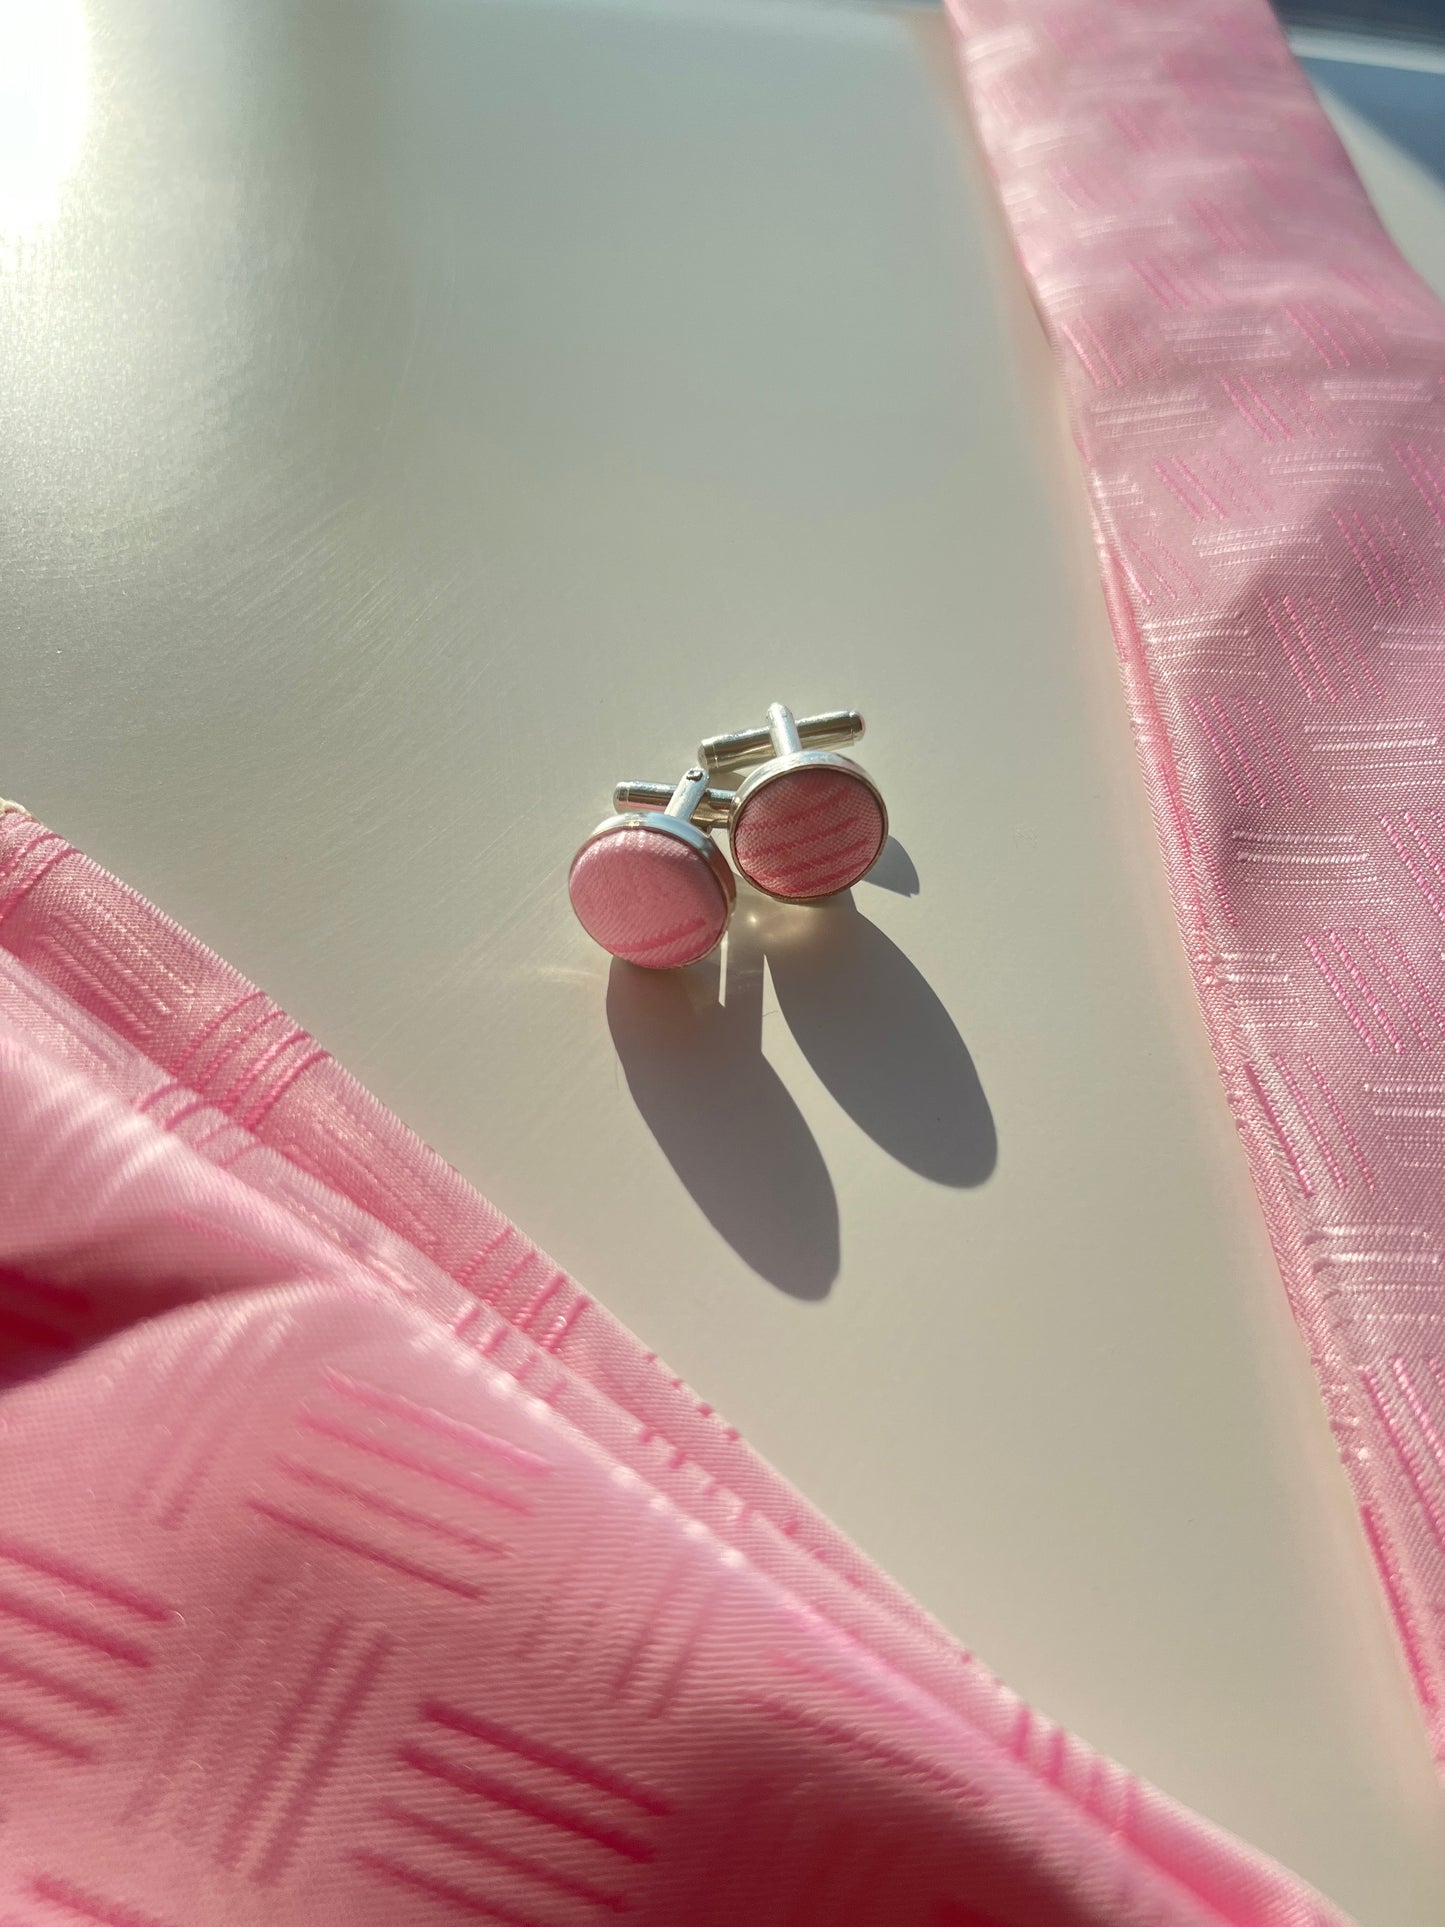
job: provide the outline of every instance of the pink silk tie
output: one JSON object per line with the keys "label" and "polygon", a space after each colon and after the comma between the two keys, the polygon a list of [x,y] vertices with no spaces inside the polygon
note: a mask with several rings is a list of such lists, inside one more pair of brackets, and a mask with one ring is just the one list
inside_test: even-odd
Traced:
{"label": "pink silk tie", "polygon": [[1058,354],[1092,502],[1103,576],[1150,794],[1198,991],[1295,1314],[1305,1338],[1440,1760],[1445,1743],[1445,741],[1445,311],[1396,253],[1263,0],[1213,6],[1152,0],[950,0],[977,121],[1024,265]]}
{"label": "pink silk tie", "polygon": [[944,1635],[630,1336],[238,974],[51,832],[14,810],[0,817],[0,1845],[3,1927],[423,1927],[472,1922],[588,1927],[616,1918],[669,1927],[1340,1927],[1343,1917],[1297,1884],[1035,1714]]}

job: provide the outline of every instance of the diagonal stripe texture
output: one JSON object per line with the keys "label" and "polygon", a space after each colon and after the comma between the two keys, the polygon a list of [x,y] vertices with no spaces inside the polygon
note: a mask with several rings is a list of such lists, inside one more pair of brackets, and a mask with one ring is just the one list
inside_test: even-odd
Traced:
{"label": "diagonal stripe texture", "polygon": [[611,954],[646,968],[676,968],[696,961],[716,947],[727,924],[729,906],[705,859],[682,842],[647,828],[617,829],[587,844],[574,861],[569,878],[569,893],[575,912],[590,936]]}
{"label": "diagonal stripe texture", "polygon": [[1445,312],[1393,249],[1263,0],[950,0],[964,74],[1018,250],[1057,352],[1089,489],[1107,598],[1185,944],[1291,1302],[1314,1359],[1332,1424],[1440,1759],[1445,1760],[1445,575]]}
{"label": "diagonal stripe texture", "polygon": [[731,841],[734,859],[740,871],[761,890],[786,898],[805,899],[832,895],[858,882],[878,858],[884,839],[884,815],[868,783],[837,769],[813,768],[792,771],[772,779],[744,803],[733,826]]}
{"label": "diagonal stripe texture", "polygon": [[431,1927],[478,1921],[524,1927],[948,1927],[1346,1927],[1326,1903],[1033,1712],[948,1638],[745,1446],[736,1433],[349,1077],[259,990],[51,832],[14,810],[0,816],[0,1919],[41,1927]]}

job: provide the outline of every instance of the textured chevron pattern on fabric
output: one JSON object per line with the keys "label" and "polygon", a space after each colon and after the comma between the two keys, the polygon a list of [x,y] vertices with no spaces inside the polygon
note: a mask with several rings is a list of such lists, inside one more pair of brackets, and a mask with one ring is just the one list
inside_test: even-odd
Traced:
{"label": "textured chevron pattern on fabric", "polygon": [[963,70],[1022,260],[1058,349],[1143,761],[1196,981],[1292,1302],[1307,1341],[1441,1761],[1445,1761],[1445,677],[1445,312],[1394,250],[1267,8],[1253,0],[1197,5],[1087,0],[951,0]]}

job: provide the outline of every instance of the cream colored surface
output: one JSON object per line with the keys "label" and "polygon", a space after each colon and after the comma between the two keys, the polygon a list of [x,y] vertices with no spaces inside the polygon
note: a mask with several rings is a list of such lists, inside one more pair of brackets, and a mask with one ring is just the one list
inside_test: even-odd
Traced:
{"label": "cream colored surface", "polygon": [[[1313,1878],[1370,1927],[1427,1927],[1445,1917],[1445,1833],[1426,1748],[1196,1017],[1138,777],[1047,353],[1000,234],[935,16],[745,0],[689,5],[479,0],[95,0],[0,0],[77,29],[45,42],[63,133],[0,168],[5,219],[0,371],[7,394],[0,586],[6,649],[0,783],[262,981],[1014,1685],[1107,1750]],[[658,980],[609,967],[569,917],[566,863],[622,776],[674,778],[703,734],[758,719],[770,699],[868,713],[864,759],[888,791],[901,852],[839,908],[783,912],[745,895],[726,970]]]}

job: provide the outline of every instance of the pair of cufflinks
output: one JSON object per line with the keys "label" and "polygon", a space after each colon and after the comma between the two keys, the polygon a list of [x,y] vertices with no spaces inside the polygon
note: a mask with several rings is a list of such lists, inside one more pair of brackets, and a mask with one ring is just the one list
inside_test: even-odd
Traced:
{"label": "pair of cufflinks", "polygon": [[[724,936],[737,894],[733,872],[710,833],[726,826],[735,867],[757,889],[784,902],[807,903],[847,890],[871,869],[888,839],[888,816],[881,793],[866,770],[836,749],[862,737],[865,721],[855,710],[798,719],[783,704],[773,704],[764,726],[704,740],[698,761],[675,786],[625,781],[614,789],[615,814],[601,823],[579,848],[569,871],[569,896],[582,927],[610,954],[646,968],[665,969],[689,965],[708,955]],[[711,773],[759,764],[735,789],[708,787]]]}

